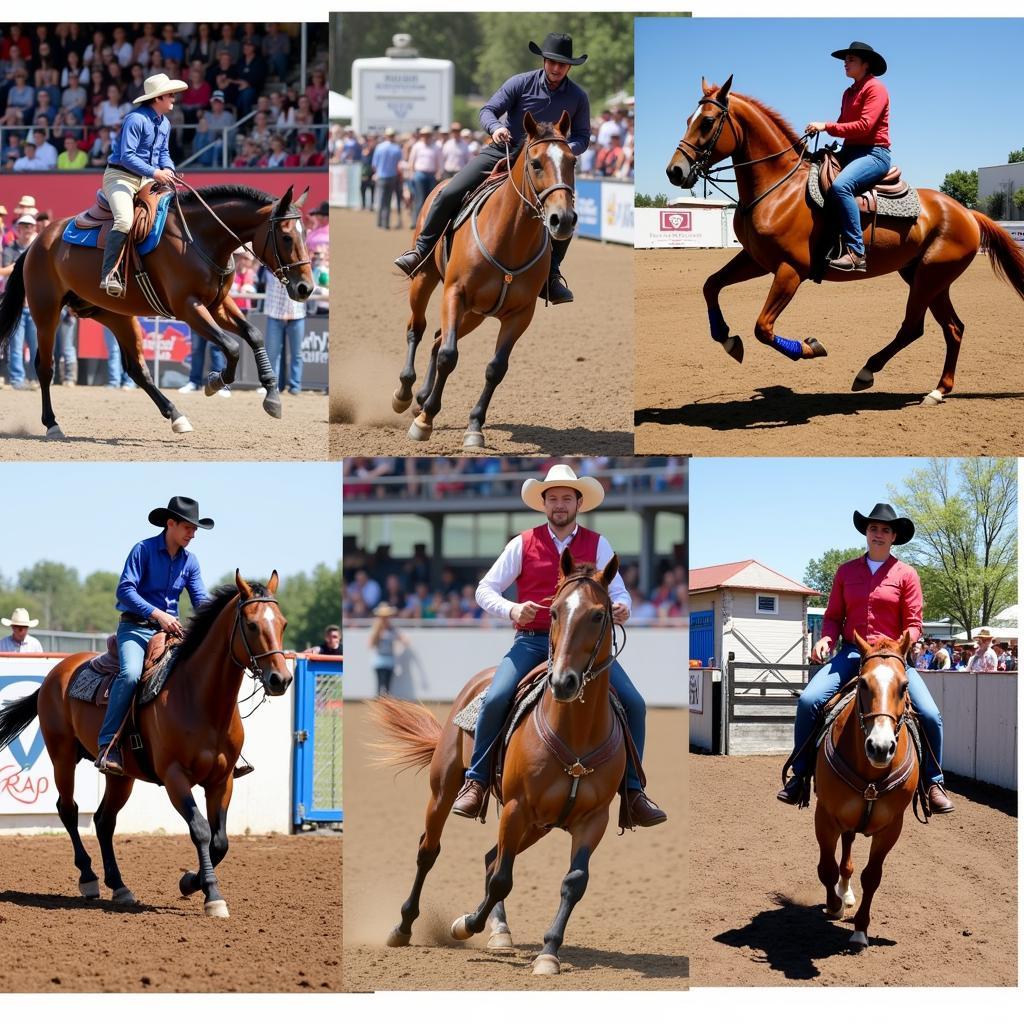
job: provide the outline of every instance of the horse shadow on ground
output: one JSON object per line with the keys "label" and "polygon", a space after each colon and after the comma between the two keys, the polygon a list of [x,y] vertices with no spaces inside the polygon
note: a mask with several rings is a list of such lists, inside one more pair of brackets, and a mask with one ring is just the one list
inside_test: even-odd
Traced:
{"label": "horse shadow on ground", "polygon": [[[850,416],[862,413],[898,411],[920,405],[924,393],[863,392],[816,393],[800,394],[785,386],[772,386],[756,389],[754,398],[729,399],[724,396],[710,396],[697,403],[683,405],[677,408],[651,407],[635,410],[634,425],[688,426],[723,431],[734,430],[780,428],[803,425],[822,417]],[[1023,398],[1024,393],[1016,392],[971,393],[961,394],[955,392],[950,400],[959,403]]]}
{"label": "horse shadow on ground", "polygon": [[609,455],[633,455],[633,435],[632,431],[594,430],[583,427],[556,428],[530,424],[488,423],[485,427],[485,434],[488,429],[507,431],[513,443],[532,445],[538,454],[558,453],[563,454],[598,452]]}
{"label": "horse shadow on ground", "polygon": [[974,780],[946,771],[945,776],[946,787],[955,794],[964,796],[973,803],[982,804],[1014,818],[1018,817],[1018,799],[1017,792]]}
{"label": "horse shadow on ground", "polygon": [[[623,953],[567,944],[559,954],[563,973],[582,974],[591,969],[608,969],[638,975],[645,979],[686,982],[689,978],[689,958],[685,956],[674,956],[650,953]],[[513,956],[492,955],[470,956],[470,962],[476,964],[490,964],[499,963],[519,971],[532,972],[534,961],[543,948],[540,944],[517,946]]]}
{"label": "horse shadow on ground", "polygon": [[117,914],[134,914],[147,913],[170,914],[185,916],[189,911],[170,906],[161,906],[148,904],[141,901],[129,906],[115,905],[110,898],[98,898],[90,899],[80,896],[70,896],[61,894],[24,892],[4,890],[0,892],[0,904],[9,904],[16,906],[52,911],[86,910]]}
{"label": "horse shadow on ground", "polygon": [[[725,931],[713,937],[714,941],[736,948],[750,950],[754,959],[767,964],[772,970],[780,972],[789,980],[813,980],[821,974],[816,962],[833,956],[856,955],[849,947],[851,924],[831,921],[824,914],[822,905],[810,906],[798,903],[788,896],[776,893],[771,896],[777,908],[760,912],[744,927]],[[871,946],[895,946],[895,941],[870,935]]]}

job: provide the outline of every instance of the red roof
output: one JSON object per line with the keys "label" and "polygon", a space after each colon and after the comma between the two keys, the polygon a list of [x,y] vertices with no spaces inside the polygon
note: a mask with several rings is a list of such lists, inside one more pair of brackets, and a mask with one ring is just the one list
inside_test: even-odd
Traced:
{"label": "red roof", "polygon": [[[733,583],[735,577],[753,564],[777,577],[779,585],[772,588],[785,591],[818,596],[819,592],[787,577],[754,559],[747,560],[700,568],[691,569],[689,576],[689,592],[695,592],[716,589],[725,586],[738,586],[745,589],[754,589],[749,583]],[[755,589],[763,589],[760,585]]]}

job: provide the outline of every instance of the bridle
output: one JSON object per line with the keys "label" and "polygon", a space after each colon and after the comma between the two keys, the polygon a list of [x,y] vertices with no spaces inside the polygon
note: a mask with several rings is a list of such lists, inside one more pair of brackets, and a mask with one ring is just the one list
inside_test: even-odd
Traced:
{"label": "bridle", "polygon": [[869,661],[877,658],[884,659],[896,659],[905,664],[905,656],[899,652],[882,651],[872,653],[862,657],[856,685],[856,692],[855,707],[862,733],[867,736],[871,733],[867,723],[879,717],[888,717],[893,723],[894,735],[897,739],[900,732],[906,721],[910,708],[909,692],[906,696],[904,710],[898,718],[887,712],[863,713],[861,700],[862,684],[866,680],[863,671],[864,665]]}
{"label": "bridle", "polygon": [[[248,670],[259,683],[266,686],[262,668],[259,664],[259,660],[276,654],[285,655],[285,650],[276,649],[255,653],[252,649],[244,628],[242,610],[246,606],[259,603],[278,605],[277,599],[270,596],[257,596],[238,601],[229,650],[232,660],[236,665],[244,670]],[[236,631],[240,634],[248,659],[248,665],[236,659],[234,652],[234,635]]]}
{"label": "bridle", "polygon": [[544,220],[544,204],[548,197],[559,190],[567,190],[574,199],[574,188],[566,183],[560,182],[538,191],[529,168],[530,158],[530,150],[535,146],[547,143],[553,143],[565,146],[571,155],[571,149],[564,138],[553,136],[547,136],[527,142],[522,148],[524,165],[523,172],[524,184],[534,197],[532,200],[527,197],[515,182],[510,147],[505,141],[506,158],[509,168],[509,179],[522,201],[531,211],[532,216]]}

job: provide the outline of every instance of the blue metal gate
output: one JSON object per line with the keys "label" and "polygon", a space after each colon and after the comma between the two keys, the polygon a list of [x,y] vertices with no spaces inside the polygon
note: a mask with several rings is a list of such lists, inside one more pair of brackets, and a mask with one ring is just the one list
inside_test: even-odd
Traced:
{"label": "blue metal gate", "polygon": [[691,612],[689,616],[689,657],[691,661],[698,659],[703,666],[709,665],[711,660],[714,656],[714,610]]}
{"label": "blue metal gate", "polygon": [[296,663],[295,682],[296,703],[295,717],[293,822],[296,826],[343,821],[342,800],[342,685],[343,663],[341,658],[310,657],[299,656]]}

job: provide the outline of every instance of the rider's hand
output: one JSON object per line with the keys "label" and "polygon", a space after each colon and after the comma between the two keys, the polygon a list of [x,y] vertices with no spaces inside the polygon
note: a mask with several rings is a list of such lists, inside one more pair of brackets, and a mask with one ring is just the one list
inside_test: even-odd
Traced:
{"label": "rider's hand", "polygon": [[814,647],[811,653],[811,661],[818,664],[823,663],[827,658],[831,649],[832,643],[831,638],[827,637],[822,637]]}
{"label": "rider's hand", "polygon": [[160,626],[162,630],[170,635],[177,637],[183,636],[183,628],[179,620],[174,616],[159,610],[154,610],[150,617],[154,621]]}
{"label": "rider's hand", "polygon": [[809,122],[805,129],[805,133],[811,136],[815,135],[826,130],[826,122]]}
{"label": "rider's hand", "polygon": [[160,168],[155,171],[153,176],[154,180],[163,185],[172,186],[176,177],[175,172],[166,168]]}
{"label": "rider's hand", "polygon": [[626,605],[621,603],[612,603],[612,616],[613,622],[619,625],[624,625],[630,616],[630,612]]}
{"label": "rider's hand", "polygon": [[510,616],[517,625],[526,626],[530,624],[535,618],[539,612],[543,610],[542,606],[532,601],[528,601],[519,604],[515,604],[511,610]]}
{"label": "rider's hand", "polygon": [[510,143],[512,140],[512,134],[509,128],[505,126],[500,126],[492,135],[492,140],[497,144],[501,144]]}

